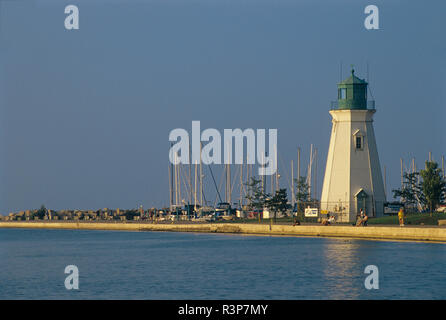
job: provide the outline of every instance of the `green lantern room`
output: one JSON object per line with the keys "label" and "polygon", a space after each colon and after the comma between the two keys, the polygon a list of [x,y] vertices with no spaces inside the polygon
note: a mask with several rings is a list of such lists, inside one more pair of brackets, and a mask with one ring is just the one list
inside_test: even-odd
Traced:
{"label": "green lantern room", "polygon": [[367,89],[368,83],[364,80],[359,78],[354,74],[354,70],[352,68],[351,72],[351,76],[338,84],[338,109],[361,110],[367,109]]}

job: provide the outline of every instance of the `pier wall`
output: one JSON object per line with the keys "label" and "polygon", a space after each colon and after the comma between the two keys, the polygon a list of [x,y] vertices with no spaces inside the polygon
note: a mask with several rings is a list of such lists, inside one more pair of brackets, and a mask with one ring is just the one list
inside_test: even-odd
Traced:
{"label": "pier wall", "polygon": [[144,231],[196,232],[215,233],[231,233],[242,234],[296,236],[319,237],[356,238],[360,239],[383,240],[431,241],[438,242],[446,242],[446,228],[442,227],[410,227],[388,226],[371,226],[365,227],[343,226],[335,226],[303,225],[298,226],[286,225],[251,224],[225,223],[170,224],[134,223],[124,223],[120,222],[112,223],[78,222],[19,222],[0,222],[0,228],[29,228],[62,229],[103,230]]}

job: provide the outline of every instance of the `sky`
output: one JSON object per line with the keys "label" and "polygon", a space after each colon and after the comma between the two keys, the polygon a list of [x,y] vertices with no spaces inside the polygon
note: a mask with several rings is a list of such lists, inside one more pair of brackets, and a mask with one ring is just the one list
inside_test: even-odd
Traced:
{"label": "sky", "polygon": [[[66,0],[0,0],[0,214],[36,208],[42,205],[54,209],[78,209],[160,207],[169,204],[168,168],[169,132],[177,127],[190,131],[192,120],[200,120],[202,129],[249,128],[276,128],[278,132],[279,167],[281,186],[288,186],[291,159],[296,163],[297,147],[301,148],[302,176],[307,165],[311,143],[318,149],[317,168],[317,188],[320,195],[331,129],[330,102],[336,98],[342,63],[342,78],[347,78],[352,64],[358,77],[368,77],[377,111],[374,117],[374,126],[381,167],[386,166],[387,195],[400,184],[400,157],[407,163],[414,157],[420,169],[431,151],[436,162],[446,153],[446,82],[445,1],[361,0],[304,1],[278,0],[146,0]],[[364,8],[372,3],[379,8],[380,30],[366,30]],[[71,3],[79,8],[79,30],[66,30],[64,8]],[[215,190],[211,183],[209,172],[205,170],[206,198],[215,201]],[[221,166],[214,166],[216,179],[220,182]]]}

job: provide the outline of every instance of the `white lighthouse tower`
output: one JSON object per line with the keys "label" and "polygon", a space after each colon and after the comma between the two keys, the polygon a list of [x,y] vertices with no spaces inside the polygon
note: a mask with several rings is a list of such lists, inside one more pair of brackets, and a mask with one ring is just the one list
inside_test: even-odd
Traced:
{"label": "white lighthouse tower", "polygon": [[353,68],[350,77],[338,84],[338,102],[332,104],[330,112],[332,119],[332,129],[321,198],[321,210],[336,215],[339,222],[354,222],[358,213],[363,209],[369,217],[382,216],[385,199],[385,194],[382,176],[373,127],[373,116],[376,111],[373,101],[367,101],[367,82],[355,76]]}

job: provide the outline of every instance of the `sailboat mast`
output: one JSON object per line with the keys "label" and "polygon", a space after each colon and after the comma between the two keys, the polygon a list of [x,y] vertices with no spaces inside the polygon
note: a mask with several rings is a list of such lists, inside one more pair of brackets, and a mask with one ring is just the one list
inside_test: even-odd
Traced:
{"label": "sailboat mast", "polygon": [[195,179],[194,184],[194,205],[196,211],[197,199],[197,172],[198,166],[196,161],[195,166],[195,174],[194,181]]}
{"label": "sailboat mast", "polygon": [[300,147],[298,147],[297,158],[297,178],[299,182],[300,179],[300,150],[301,152]]}
{"label": "sailboat mast", "polygon": [[203,180],[202,163],[202,154],[201,156],[202,150],[202,145],[200,141],[200,206],[204,207],[203,206]]}
{"label": "sailboat mast", "polygon": [[178,205],[178,186],[177,169],[177,155],[175,152],[174,159],[175,159],[174,162],[175,163],[174,165],[175,187],[175,205]]}
{"label": "sailboat mast", "polygon": [[243,180],[243,161],[240,165],[240,184],[239,188],[240,194],[239,203],[240,201],[240,209],[241,209],[243,204],[242,197]]}
{"label": "sailboat mast", "polygon": [[274,152],[274,157],[276,160],[276,191],[280,190],[279,189],[279,162],[277,160],[278,155],[277,154],[279,153],[277,149],[277,145],[274,146],[275,154]]}
{"label": "sailboat mast", "polygon": [[318,195],[317,184],[317,153],[318,149],[316,147],[315,149],[315,160],[314,158],[315,163],[314,178],[314,199],[317,199]]}
{"label": "sailboat mast", "polygon": [[400,163],[401,179],[401,191],[403,188],[403,160],[404,159],[400,158]]}
{"label": "sailboat mast", "polygon": [[168,172],[169,188],[169,207],[171,211],[172,209],[172,193],[171,176],[171,165],[169,162],[168,167]]}
{"label": "sailboat mast", "polygon": [[192,178],[191,174],[192,169],[191,152],[191,144],[190,140],[191,138],[189,136],[189,204],[191,204],[192,200]]}
{"label": "sailboat mast", "polygon": [[[400,158],[400,163],[401,179],[401,190],[403,190],[404,183],[403,176],[403,160],[404,159]],[[404,202],[403,197],[400,197],[401,202]]]}
{"label": "sailboat mast", "polygon": [[[274,192],[274,175],[272,174],[270,175],[271,191],[271,196],[273,196]],[[272,158],[271,161],[274,161]]]}
{"label": "sailboat mast", "polygon": [[294,208],[294,169],[293,160],[291,160],[291,203],[293,210]]}
{"label": "sailboat mast", "polygon": [[230,164],[228,160],[228,189],[229,199],[228,203],[232,204],[231,203],[232,199],[231,199],[232,197],[231,196],[232,192],[231,187],[231,179]]}
{"label": "sailboat mast", "polygon": [[312,169],[313,151],[313,144],[311,144],[310,149],[310,160],[308,170],[308,176],[307,178],[308,182],[309,200],[311,200],[312,196]]}
{"label": "sailboat mast", "polygon": [[[263,194],[265,191],[265,176],[263,173],[261,176],[261,188]],[[262,162],[263,164],[265,160],[265,156],[262,152]]]}
{"label": "sailboat mast", "polygon": [[176,164],[177,172],[177,205],[181,205],[181,181],[180,170],[181,168],[179,163]]}
{"label": "sailboat mast", "polygon": [[445,171],[444,158],[444,154],[442,157],[442,168],[443,180],[445,177]]}

